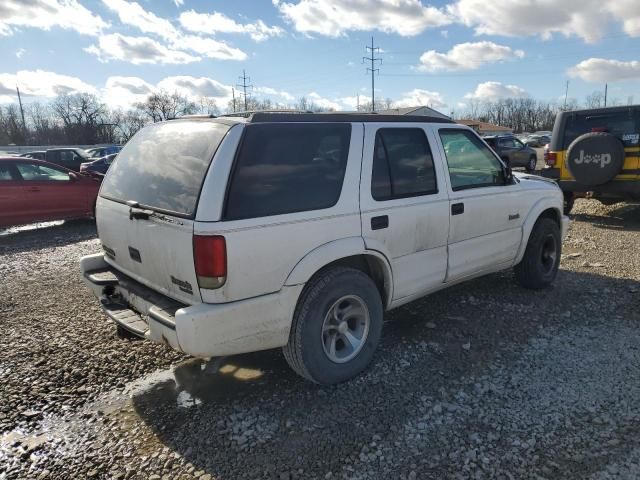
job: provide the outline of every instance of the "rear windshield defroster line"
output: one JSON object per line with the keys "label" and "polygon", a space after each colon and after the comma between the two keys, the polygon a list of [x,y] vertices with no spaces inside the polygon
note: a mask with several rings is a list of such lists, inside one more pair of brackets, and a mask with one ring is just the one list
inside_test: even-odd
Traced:
{"label": "rear windshield defroster line", "polygon": [[230,127],[221,123],[192,120],[177,120],[151,125],[143,128],[127,143],[109,169],[102,185],[100,195],[105,198],[124,203],[131,200],[142,206],[182,217],[190,218],[194,216],[201,188],[211,161],[216,150]]}

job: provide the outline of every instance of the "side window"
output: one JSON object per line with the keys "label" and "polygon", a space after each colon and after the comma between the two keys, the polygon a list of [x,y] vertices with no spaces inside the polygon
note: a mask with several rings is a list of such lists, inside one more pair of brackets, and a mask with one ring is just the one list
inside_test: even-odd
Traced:
{"label": "side window", "polygon": [[487,146],[473,133],[463,129],[441,129],[439,132],[446,156],[453,191],[487,186],[505,185],[505,180],[503,166]]}
{"label": "side window", "polygon": [[7,181],[11,181],[15,180],[12,173],[13,166],[7,162],[0,162],[0,182]]}
{"label": "side window", "polygon": [[329,208],[337,203],[341,192],[347,163],[351,133],[351,124],[268,124],[246,125],[236,158],[228,189],[224,219],[229,220],[252,218]]}
{"label": "side window", "polygon": [[38,164],[24,163],[17,163],[16,166],[23,180],[28,181],[69,181],[70,179],[69,174],[65,171]]}
{"label": "side window", "polygon": [[637,110],[634,114],[629,110],[607,113],[584,113],[572,114],[567,118],[564,135],[564,147],[565,149],[578,137],[586,133],[593,132],[607,132],[617,137],[624,143],[625,147],[629,147],[638,146],[640,142],[640,120]]}
{"label": "side window", "polygon": [[378,201],[432,194],[437,193],[437,182],[432,154],[427,139],[423,130],[418,128],[387,128],[378,130],[376,134],[373,160],[371,190],[373,198]]}

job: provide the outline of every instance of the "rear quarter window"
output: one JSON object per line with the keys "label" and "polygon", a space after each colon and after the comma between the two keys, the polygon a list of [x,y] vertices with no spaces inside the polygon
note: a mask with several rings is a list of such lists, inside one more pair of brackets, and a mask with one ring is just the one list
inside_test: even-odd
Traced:
{"label": "rear quarter window", "polygon": [[330,208],[337,203],[342,187],[347,162],[351,132],[351,124],[314,124],[308,123],[284,124],[257,124],[247,125],[236,158],[228,190],[224,217],[227,221]]}

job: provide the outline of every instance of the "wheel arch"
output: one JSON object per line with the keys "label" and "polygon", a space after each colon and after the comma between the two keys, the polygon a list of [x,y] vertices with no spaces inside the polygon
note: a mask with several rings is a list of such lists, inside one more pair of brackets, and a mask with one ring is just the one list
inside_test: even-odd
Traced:
{"label": "wheel arch", "polygon": [[514,264],[518,264],[523,258],[531,233],[535,224],[539,218],[549,218],[555,221],[560,229],[562,229],[562,206],[559,207],[557,199],[553,197],[545,197],[536,202],[523,222],[522,231],[522,240]]}
{"label": "wheel arch", "polygon": [[390,305],[393,294],[393,278],[390,263],[386,256],[379,251],[367,249],[362,237],[349,237],[324,244],[311,251],[298,262],[285,281],[286,286],[305,284],[314,276],[327,268],[335,266],[344,266],[357,269],[365,273],[372,278],[380,293],[385,309]]}

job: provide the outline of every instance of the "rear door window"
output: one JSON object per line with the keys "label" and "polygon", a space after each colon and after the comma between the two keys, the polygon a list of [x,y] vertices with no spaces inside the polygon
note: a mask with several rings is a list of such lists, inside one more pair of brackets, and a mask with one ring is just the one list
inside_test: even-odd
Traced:
{"label": "rear door window", "polygon": [[43,165],[23,162],[19,162],[16,166],[19,173],[24,181],[52,181],[59,182],[70,181],[69,175],[66,171]]}
{"label": "rear door window", "polygon": [[436,176],[432,154],[424,130],[416,128],[388,128],[378,130],[376,134],[371,187],[373,198],[378,201],[437,193]]}
{"label": "rear door window", "polygon": [[308,123],[284,124],[257,124],[247,125],[237,155],[228,191],[224,218],[228,220],[243,219],[330,208],[337,203],[341,192],[348,156],[351,133],[351,124],[319,124]]}
{"label": "rear door window", "polygon": [[626,147],[632,147],[640,145],[640,125],[639,112],[624,111],[597,113],[579,113],[568,116],[566,122],[563,148],[565,149],[577,138],[585,133],[594,132],[606,132],[615,136],[621,140]]}
{"label": "rear door window", "polygon": [[13,164],[6,162],[0,162],[0,182],[7,181],[11,181],[16,180],[13,168]]}
{"label": "rear door window", "polygon": [[148,126],[142,129],[127,143],[118,156],[118,160],[109,169],[101,187],[101,196],[119,202],[136,201],[142,206],[185,217],[192,217],[195,212],[200,191],[207,171],[215,151],[230,127],[224,124],[210,121],[184,120],[174,120]]}

